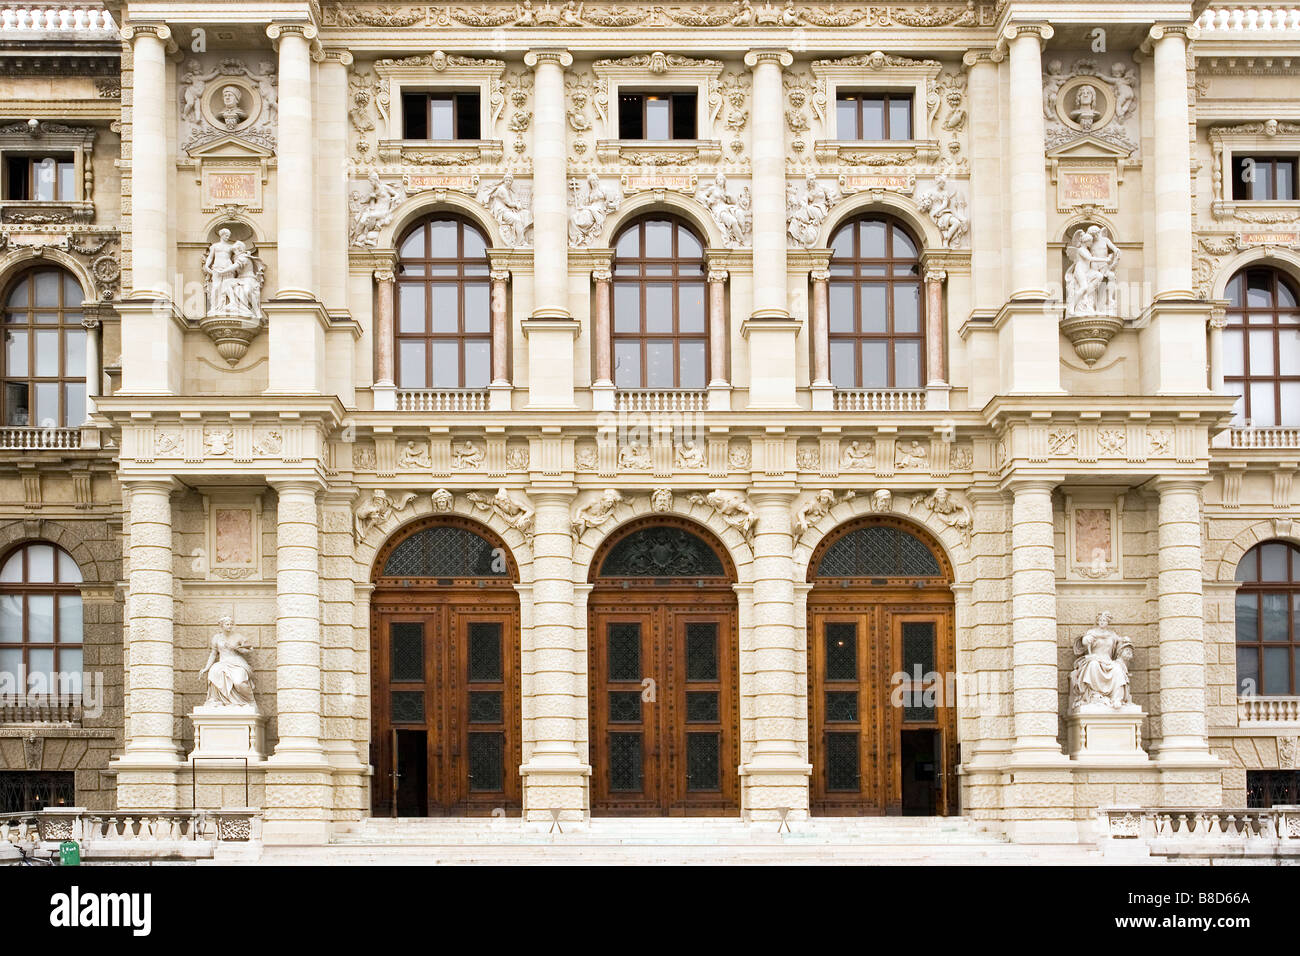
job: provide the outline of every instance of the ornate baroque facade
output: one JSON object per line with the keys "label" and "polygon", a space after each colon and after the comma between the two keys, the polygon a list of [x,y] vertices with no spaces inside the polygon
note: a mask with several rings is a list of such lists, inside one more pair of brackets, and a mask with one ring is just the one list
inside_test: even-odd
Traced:
{"label": "ornate baroque facade", "polygon": [[1300,536],[1292,525],[1300,451],[1299,6],[1156,0],[1086,5],[1005,0],[937,2],[441,3],[140,1],[98,6],[2,5],[0,274],[6,321],[0,458],[0,676],[85,671],[81,687],[43,697],[11,682],[0,705],[0,780],[74,773],[65,801],[100,809],[254,805],[271,840],[325,840],[331,826],[375,814],[517,812],[536,822],[604,814],[964,813],[1026,840],[1084,836],[1099,807],[1242,807],[1296,769],[1300,708]]}

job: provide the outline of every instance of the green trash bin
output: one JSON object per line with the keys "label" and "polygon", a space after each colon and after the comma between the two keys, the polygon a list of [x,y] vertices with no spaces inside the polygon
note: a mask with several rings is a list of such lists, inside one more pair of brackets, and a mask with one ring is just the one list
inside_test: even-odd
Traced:
{"label": "green trash bin", "polygon": [[59,851],[60,866],[77,866],[81,864],[80,849],[78,842],[73,841],[64,841],[60,844]]}

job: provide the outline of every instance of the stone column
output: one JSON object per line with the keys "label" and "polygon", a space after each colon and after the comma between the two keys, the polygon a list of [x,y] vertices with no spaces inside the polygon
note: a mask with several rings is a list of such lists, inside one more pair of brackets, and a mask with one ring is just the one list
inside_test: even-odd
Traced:
{"label": "stone column", "polygon": [[778,819],[778,808],[791,808],[793,818],[806,817],[808,808],[808,779],[812,769],[800,751],[800,740],[806,738],[805,711],[801,704],[805,693],[798,676],[800,669],[799,648],[804,636],[795,628],[795,581],[790,509],[795,495],[789,491],[754,491],[749,497],[757,515],[752,546],[754,554],[752,596],[752,688],[741,687],[741,695],[752,696],[756,738],[750,761],[743,769],[746,792],[744,804],[750,819]]}
{"label": "stone column", "polygon": [[102,324],[98,314],[88,314],[83,315],[82,324],[85,334],[86,422],[96,409],[95,399],[100,395],[102,382],[102,371],[100,354],[100,332]]}
{"label": "stone column", "polygon": [[1003,32],[1009,48],[1009,78],[1010,104],[1008,128],[1010,228],[1010,250],[1012,258],[1012,298],[1045,299],[1047,284],[1047,230],[1045,151],[1045,121],[1043,112],[1041,54],[1042,44],[1053,36],[1053,28],[1045,24],[1011,24]]}
{"label": "stone column", "polygon": [[831,411],[834,405],[834,387],[829,376],[829,280],[830,274],[828,263],[819,263],[810,273],[811,286],[810,317],[810,331],[812,360],[811,378],[812,406],[815,411]]}
{"label": "stone column", "polygon": [[593,270],[594,297],[593,345],[595,369],[595,375],[592,387],[594,409],[598,411],[613,411],[615,386],[612,380],[612,274],[609,262],[604,262]]}
{"label": "stone column", "polygon": [[305,481],[275,482],[277,496],[276,633],[276,702],[278,741],[268,764],[264,837],[269,842],[310,843],[327,841],[332,804],[331,773],[322,744],[320,553],[320,526],[317,502],[318,485]]}
{"label": "stone column", "polygon": [[[1000,211],[1005,191],[1002,165],[1004,148],[997,122],[970,126],[971,180],[970,204],[971,220],[981,232],[982,240],[971,245],[971,278],[975,308],[992,312],[1003,303],[1003,256],[1006,243],[1003,235]],[[1001,51],[970,50],[963,57],[964,64],[969,68],[968,109],[971,115],[997,115],[1001,109],[997,60],[1005,56]]]}
{"label": "stone column", "polygon": [[268,395],[320,394],[325,391],[325,334],[330,320],[319,298],[316,269],[318,224],[315,213],[321,198],[316,192],[316,130],[314,122],[312,50],[317,29],[306,23],[272,23],[265,31],[278,48],[278,110],[276,186],[276,296],[263,304],[268,318]]}
{"label": "stone column", "polygon": [[708,404],[709,410],[730,411],[731,386],[728,380],[727,288],[728,270],[722,266],[710,263],[707,274],[708,290],[708,332],[710,360],[709,365]]}
{"label": "stone column", "polygon": [[1206,677],[1202,567],[1200,480],[1157,479],[1154,484],[1159,495],[1158,514],[1158,560],[1159,734],[1153,745],[1159,765],[1203,765],[1214,762],[1208,747],[1206,711]]}
{"label": "stone column", "polygon": [[510,411],[512,386],[509,377],[509,332],[510,326],[507,287],[511,272],[505,268],[499,268],[494,265],[490,272],[491,292],[491,307],[492,358],[491,381],[489,387],[489,410]]}
{"label": "stone column", "polygon": [[315,250],[314,141],[311,43],[317,32],[309,24],[273,24],[267,28],[267,35],[278,44],[278,88],[276,257],[279,299],[314,299],[313,271]]}
{"label": "stone column", "polygon": [[532,50],[525,55],[525,64],[535,69],[534,91],[532,204],[533,208],[533,312],[522,324],[528,343],[529,383],[529,408],[574,408],[575,344],[578,328],[569,308],[567,177],[564,70],[572,64],[572,57],[566,50]]}
{"label": "stone column", "polygon": [[945,410],[949,408],[950,385],[948,381],[946,335],[943,288],[947,275],[945,269],[926,269],[924,275],[926,302],[927,394],[927,410]]}
{"label": "stone column", "polygon": [[[348,257],[348,184],[344,175],[323,175],[319,179],[313,206],[316,218],[319,261],[319,298],[331,309],[345,308],[347,303]],[[349,124],[348,115],[348,74],[354,58],[348,50],[329,50],[323,52],[317,66],[318,87],[317,91],[316,156],[321,171],[345,168],[347,161]]]}
{"label": "stone column", "polygon": [[391,265],[373,272],[376,285],[376,319],[374,328],[375,348],[375,381],[372,387],[375,409],[380,410],[392,410],[396,408],[395,385],[395,271]]}
{"label": "stone column", "polygon": [[1142,49],[1153,56],[1151,91],[1145,98],[1145,106],[1151,110],[1153,147],[1150,166],[1145,178],[1148,190],[1154,194],[1154,296],[1139,325],[1139,351],[1140,387],[1143,394],[1166,395],[1203,394],[1209,390],[1204,370],[1208,362],[1205,328],[1210,309],[1193,290],[1193,256],[1191,174],[1191,131],[1188,100],[1187,43],[1197,35],[1195,26],[1156,23]]}
{"label": "stone column", "polygon": [[787,286],[785,117],[782,70],[793,62],[791,54],[780,50],[754,50],[745,55],[745,63],[753,72],[752,128],[753,274],[754,318],[788,319],[789,310]]}
{"label": "stone column", "polygon": [[132,43],[131,166],[131,298],[172,299],[169,289],[168,249],[170,230],[168,201],[169,187],[176,170],[168,168],[171,155],[167,140],[167,125],[175,110],[167,95],[167,43],[171,38],[171,30],[163,24],[130,24],[123,32],[123,37]]}
{"label": "stone column", "polygon": [[1207,324],[1209,337],[1209,387],[1214,394],[1224,394],[1223,346],[1223,333],[1226,326],[1226,319],[1225,308],[1221,305],[1216,305]]}
{"label": "stone column", "polygon": [[1191,158],[1186,56],[1189,27],[1158,23],[1149,30],[1153,53],[1154,95],[1148,99],[1153,111],[1153,148],[1154,174],[1150,181],[1154,192],[1156,284],[1156,298],[1192,299],[1192,196],[1190,186]]}
{"label": "stone column", "polygon": [[158,23],[130,23],[121,33],[132,45],[131,95],[129,130],[130,205],[129,220],[131,253],[130,288],[116,306],[121,317],[122,361],[121,393],[171,395],[181,391],[185,320],[175,311],[170,272],[172,227],[169,199],[176,172],[168,131],[176,109],[168,94],[167,52],[175,49],[168,26]]}
{"label": "stone column", "polygon": [[574,495],[571,490],[534,490],[531,495],[535,508],[533,546],[532,628],[524,637],[524,668],[530,675],[534,694],[525,705],[531,712],[532,746],[528,762],[522,767],[528,820],[549,823],[552,809],[561,811],[563,819],[576,820],[584,818],[584,799],[590,768],[581,762],[578,746],[579,722],[586,716],[585,667],[574,626],[573,540],[570,531],[570,510]]}
{"label": "stone column", "polygon": [[[125,723],[125,753],[122,762],[155,764],[177,761],[179,754],[175,733],[174,604],[172,517],[170,496],[176,485],[170,480],[124,481],[129,505],[129,568],[124,627],[127,650],[126,668],[130,694]],[[137,803],[119,793],[120,806],[147,806],[151,803]]]}
{"label": "stone column", "polygon": [[1058,739],[1058,689],[1057,628],[1052,490],[1057,482],[1045,480],[1019,480],[1009,485],[1013,496],[1011,540],[1013,730],[1014,738],[1010,759],[1011,765],[1051,766],[1065,761]]}

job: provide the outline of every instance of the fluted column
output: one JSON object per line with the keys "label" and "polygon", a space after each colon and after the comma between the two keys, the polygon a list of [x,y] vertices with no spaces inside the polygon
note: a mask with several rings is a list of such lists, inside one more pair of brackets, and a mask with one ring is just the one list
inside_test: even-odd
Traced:
{"label": "fluted column", "polygon": [[101,320],[97,314],[83,314],[82,326],[85,331],[85,350],[86,406],[85,413],[87,422],[96,409],[95,399],[100,395],[102,374],[100,343]]}
{"label": "fluted column", "polygon": [[613,409],[615,388],[612,378],[612,274],[609,262],[604,262],[593,270],[594,298],[593,343],[595,370],[593,385],[593,408],[598,411],[608,411]]}
{"label": "fluted column", "polygon": [[792,808],[797,816],[806,815],[808,804],[808,776],[810,769],[798,746],[805,732],[800,681],[799,651],[804,638],[795,628],[795,580],[790,509],[794,495],[787,491],[757,491],[749,495],[756,514],[753,541],[752,627],[751,632],[752,666],[741,669],[751,674],[752,687],[742,689],[742,695],[752,696],[756,739],[751,757],[744,769],[747,784],[745,805],[752,819],[776,818],[778,807]]}
{"label": "fluted column", "polygon": [[754,318],[788,318],[785,169],[786,165],[782,69],[792,63],[791,54],[780,50],[754,50],[745,55],[745,63],[753,71],[752,155]]}
{"label": "fluted column", "polygon": [[1058,691],[1057,628],[1052,491],[1056,482],[1041,480],[1016,481],[1010,486],[1013,497],[1011,538],[1013,732],[1011,762],[1032,765],[1052,764],[1065,760],[1058,739]]}
{"label": "fluted column", "polygon": [[1153,110],[1153,150],[1154,174],[1151,179],[1154,196],[1155,226],[1156,298],[1192,299],[1192,196],[1190,184],[1191,159],[1186,55],[1190,27],[1158,24],[1150,30],[1153,53],[1154,95],[1150,100]]}
{"label": "fluted column", "polygon": [[564,71],[572,62],[572,56],[565,50],[541,50],[526,53],[525,63],[534,68],[533,169],[534,316],[569,318],[568,287],[567,169],[566,150]]}
{"label": "fluted column", "polygon": [[1226,316],[1224,307],[1220,304],[1215,307],[1207,324],[1208,330],[1209,387],[1214,394],[1224,394],[1223,344],[1223,333],[1226,326]]}
{"label": "fluted column", "polygon": [[374,400],[376,409],[391,410],[395,407],[395,271],[390,267],[375,270],[373,274],[376,285],[376,318],[374,336],[375,365]]}
{"label": "fluted column", "polygon": [[272,24],[265,32],[278,46],[277,213],[276,223],[278,288],[277,299],[314,299],[315,224],[313,99],[310,43],[316,36],[315,27],[307,24]]}
{"label": "fluted column", "polygon": [[950,386],[948,380],[946,331],[943,287],[948,273],[942,269],[927,269],[924,274],[926,300],[927,406],[931,410],[948,408]]}
{"label": "fluted column", "polygon": [[129,509],[129,570],[124,622],[125,628],[129,697],[125,723],[125,763],[156,763],[177,761],[179,754],[175,735],[174,602],[172,515],[170,496],[176,485],[168,480],[124,481]]}
{"label": "fluted column", "polygon": [[166,130],[173,111],[167,96],[166,44],[171,37],[170,28],[161,24],[129,24],[122,34],[132,45],[131,160],[131,298],[169,299],[168,239],[169,235],[169,153]]}
{"label": "fluted column", "polygon": [[277,493],[276,594],[276,702],[279,739],[273,760],[297,763],[321,761],[322,696],[321,691],[321,625],[319,568],[320,532],[316,485],[308,482],[288,481],[274,484]]}
{"label": "fluted column", "polygon": [[532,131],[533,155],[532,201],[533,211],[533,311],[521,324],[528,346],[529,408],[568,409],[575,407],[575,340],[580,329],[569,308],[566,140],[564,70],[573,63],[571,55],[565,50],[532,50],[525,55],[525,63],[535,70]]}
{"label": "fluted column", "polygon": [[1207,738],[1201,512],[1201,481],[1157,478],[1155,485],[1158,495],[1157,567],[1159,674],[1159,735],[1153,746],[1160,764],[1203,764],[1211,760]]}
{"label": "fluted column", "polygon": [[554,808],[570,819],[582,816],[587,768],[580,762],[578,742],[579,725],[586,712],[585,669],[574,624],[573,541],[570,530],[571,490],[544,490],[531,493],[535,508],[533,540],[532,627],[524,634],[524,668],[534,692],[525,702],[525,724],[531,727],[531,750],[523,770],[526,792],[525,801],[530,819],[547,820]]}
{"label": "fluted column", "polygon": [[1047,295],[1047,229],[1045,151],[1045,124],[1042,97],[1041,47],[1053,34],[1053,29],[1045,24],[1012,24],[1005,29],[1004,36],[1008,42],[1010,107],[1008,130],[1009,152],[1009,190],[1012,268],[1012,298],[1042,299]]}
{"label": "fluted column", "polygon": [[727,284],[730,272],[721,265],[710,262],[707,273],[708,293],[708,330],[709,354],[708,406],[710,410],[729,411],[731,406],[731,386],[728,377]]}

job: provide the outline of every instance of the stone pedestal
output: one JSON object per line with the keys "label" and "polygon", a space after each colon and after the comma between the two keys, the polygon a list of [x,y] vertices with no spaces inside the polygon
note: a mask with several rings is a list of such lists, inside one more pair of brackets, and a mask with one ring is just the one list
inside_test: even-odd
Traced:
{"label": "stone pedestal", "polygon": [[265,726],[267,718],[251,708],[210,706],[198,706],[191,715],[194,731],[195,747],[189,758],[247,758],[250,762],[263,760],[265,750]]}
{"label": "stone pedestal", "polygon": [[1128,710],[1116,711],[1080,712],[1071,714],[1067,719],[1069,753],[1072,760],[1086,759],[1091,762],[1121,765],[1144,764],[1149,760],[1142,747],[1141,728],[1145,715],[1139,707]]}

